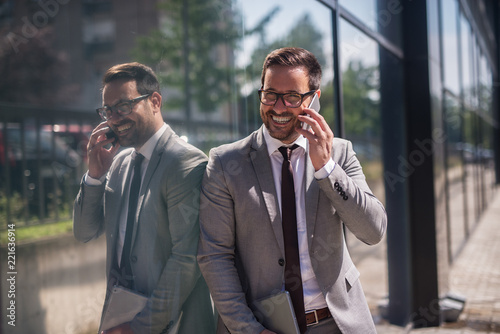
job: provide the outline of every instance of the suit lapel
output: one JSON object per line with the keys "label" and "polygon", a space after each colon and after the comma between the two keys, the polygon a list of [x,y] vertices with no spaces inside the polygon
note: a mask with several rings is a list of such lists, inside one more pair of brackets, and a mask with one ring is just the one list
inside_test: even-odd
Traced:
{"label": "suit lapel", "polygon": [[281,215],[279,211],[279,208],[270,159],[261,128],[258,132],[252,143],[252,149],[250,153],[250,158],[261,189],[263,198],[272,226],[276,239],[283,254],[284,254],[284,246],[282,226]]}
{"label": "suit lapel", "polygon": [[315,182],[314,177],[314,168],[308,154],[308,148],[306,151],[305,177],[304,176],[305,188],[305,198],[306,220],[307,232],[309,249],[311,249],[311,245],[312,239],[308,236],[314,235],[314,231],[316,219],[317,210],[319,198],[319,185]]}
{"label": "suit lapel", "polygon": [[[139,218],[141,214],[145,199],[146,188],[148,189],[152,178],[159,165],[166,146],[168,140],[173,133],[171,129],[168,127],[158,141],[152,154],[151,159],[148,164],[143,181],[142,182],[138,200],[138,205],[137,209],[135,222],[139,222]],[[138,227],[138,223],[134,223],[134,225],[132,237],[131,250],[133,249],[135,242]]]}

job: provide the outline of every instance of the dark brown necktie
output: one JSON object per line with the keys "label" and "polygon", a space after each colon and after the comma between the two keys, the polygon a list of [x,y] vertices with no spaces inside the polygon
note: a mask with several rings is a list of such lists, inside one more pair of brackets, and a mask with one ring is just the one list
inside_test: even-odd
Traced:
{"label": "dark brown necktie", "polygon": [[133,231],[134,224],[138,203],[138,199],[141,183],[141,166],[144,156],[138,153],[132,163],[133,167],[133,176],[130,188],[128,207],[127,222],[125,237],[122,253],[120,264],[120,268],[125,270],[125,274],[132,275],[130,264],[130,254],[131,242]]}
{"label": "dark brown necktie", "polygon": [[300,261],[298,241],[295,196],[293,176],[292,170],[290,164],[290,160],[291,152],[299,145],[294,145],[291,147],[280,147],[279,150],[283,156],[281,189],[282,223],[285,251],[285,288],[290,294],[297,320],[301,333],[304,333],[307,329],[305,314],[302,283],[300,267]]}

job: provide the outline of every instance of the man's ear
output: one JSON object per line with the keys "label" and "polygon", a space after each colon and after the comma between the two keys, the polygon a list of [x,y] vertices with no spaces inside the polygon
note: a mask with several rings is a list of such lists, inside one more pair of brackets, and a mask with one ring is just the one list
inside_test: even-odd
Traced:
{"label": "man's ear", "polygon": [[154,110],[160,112],[161,112],[162,98],[162,96],[157,92],[153,92],[151,95],[150,99]]}

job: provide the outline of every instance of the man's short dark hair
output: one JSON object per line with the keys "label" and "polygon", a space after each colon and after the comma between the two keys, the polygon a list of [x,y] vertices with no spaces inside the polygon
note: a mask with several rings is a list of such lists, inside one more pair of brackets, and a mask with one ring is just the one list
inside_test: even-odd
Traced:
{"label": "man's short dark hair", "polygon": [[121,79],[130,80],[135,80],[138,93],[142,95],[149,94],[157,91],[161,95],[159,82],[153,70],[147,66],[137,62],[132,62],[130,63],[118,64],[107,70],[103,77],[103,86],[113,81]]}
{"label": "man's short dark hair", "polygon": [[302,67],[306,68],[309,78],[309,90],[316,90],[320,88],[322,72],[321,67],[314,54],[302,48],[290,47],[277,49],[268,54],[264,62],[261,78],[262,87],[264,83],[266,71],[269,67],[275,66]]}

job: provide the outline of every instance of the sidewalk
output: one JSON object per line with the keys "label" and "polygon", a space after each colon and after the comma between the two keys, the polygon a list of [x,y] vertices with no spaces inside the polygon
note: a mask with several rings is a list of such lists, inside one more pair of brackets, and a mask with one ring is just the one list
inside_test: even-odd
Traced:
{"label": "sidewalk", "polygon": [[[387,279],[386,246],[384,241],[368,254],[368,249],[349,238],[348,239],[353,259],[361,273],[361,279],[368,302],[375,319],[378,334],[423,333],[451,334],[488,333],[500,333],[500,188],[497,187],[492,200],[476,225],[467,243],[450,269],[449,284],[450,291],[464,296],[466,300],[464,309],[456,323],[443,323],[441,327],[417,329],[409,329],[391,325],[378,316],[377,303],[387,295]],[[369,279],[374,276],[378,279]]]}

